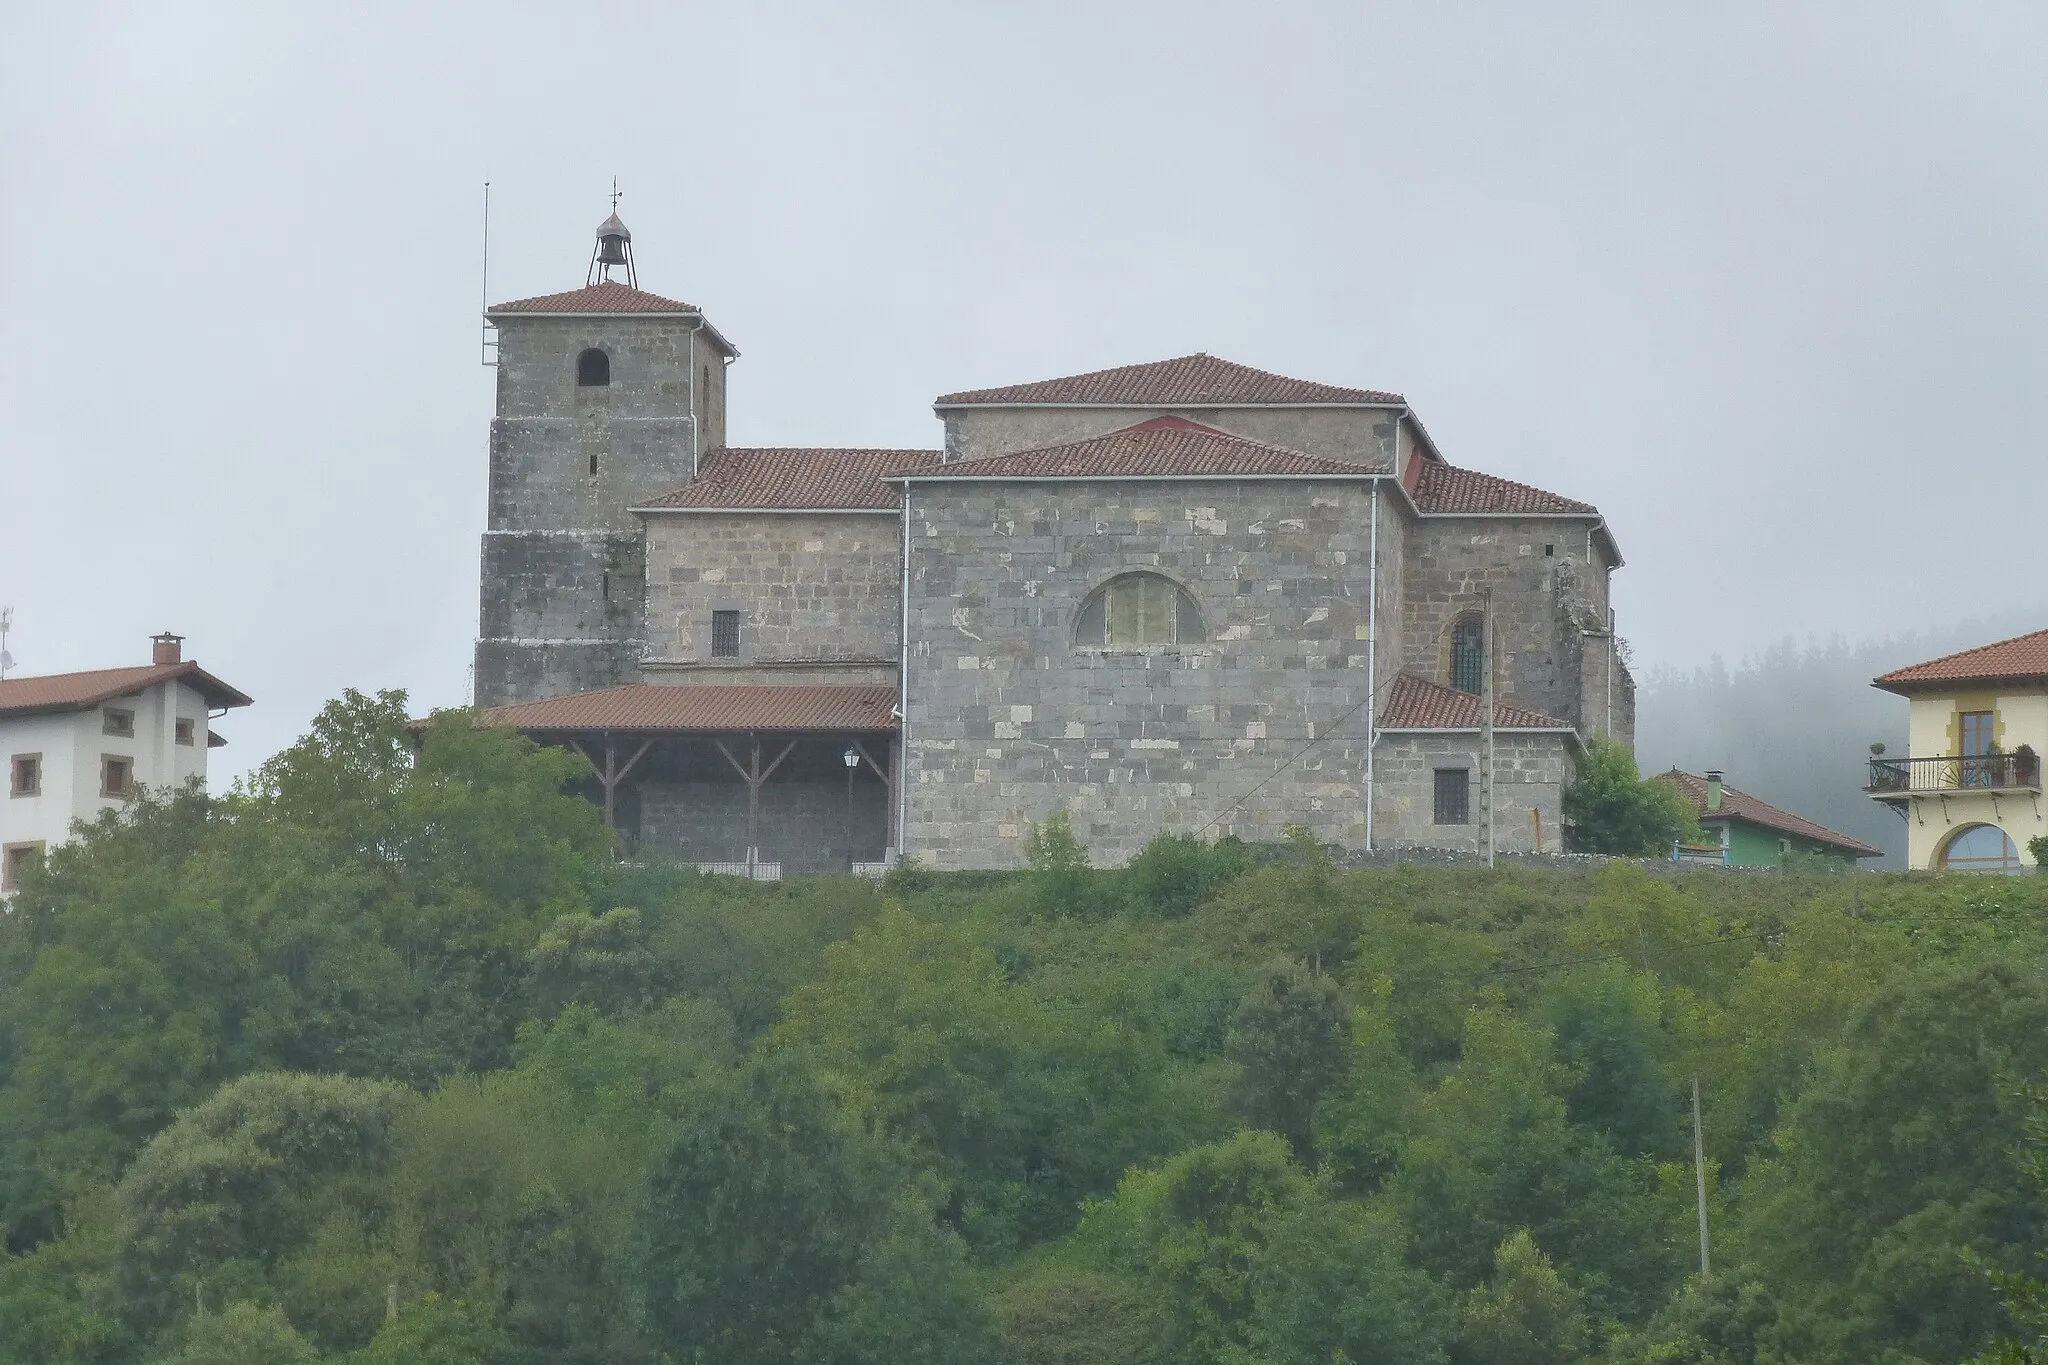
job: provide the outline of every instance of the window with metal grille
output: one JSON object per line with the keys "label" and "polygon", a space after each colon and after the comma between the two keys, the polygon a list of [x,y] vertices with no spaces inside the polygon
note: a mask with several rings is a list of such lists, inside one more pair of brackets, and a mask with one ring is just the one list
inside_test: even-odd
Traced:
{"label": "window with metal grille", "polygon": [[1470,779],[1469,769],[1434,769],[1434,823],[1441,825],[1461,825],[1470,823],[1469,785]]}
{"label": "window with metal grille", "polygon": [[1481,616],[1474,614],[1461,617],[1453,626],[1451,650],[1450,684],[1454,689],[1469,693],[1482,692],[1483,648],[1483,622]]}
{"label": "window with metal grille", "polygon": [[737,658],[740,651],[740,612],[736,610],[713,610],[712,617],[711,656],[719,658]]}
{"label": "window with metal grille", "polygon": [[134,711],[125,709],[108,708],[103,711],[103,733],[121,737],[133,737],[135,732],[134,727]]}

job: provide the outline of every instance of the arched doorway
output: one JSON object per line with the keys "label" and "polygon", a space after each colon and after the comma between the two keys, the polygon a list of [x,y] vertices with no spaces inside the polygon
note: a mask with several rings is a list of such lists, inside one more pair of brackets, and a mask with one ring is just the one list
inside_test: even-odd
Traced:
{"label": "arched doorway", "polygon": [[1948,870],[2014,875],[2024,870],[2018,850],[2011,838],[1996,825],[1972,824],[1961,828],[1950,836],[1937,856],[1936,867]]}

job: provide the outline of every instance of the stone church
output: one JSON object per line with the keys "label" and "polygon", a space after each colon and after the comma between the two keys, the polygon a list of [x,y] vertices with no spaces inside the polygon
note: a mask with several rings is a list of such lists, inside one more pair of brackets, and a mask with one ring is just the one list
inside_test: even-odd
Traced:
{"label": "stone church", "polygon": [[942,868],[1015,866],[1025,824],[1064,806],[1099,865],[1120,864],[1161,831],[1272,840],[1292,822],[1345,849],[1479,849],[1485,831],[1481,694],[1494,692],[1492,828],[1503,851],[1559,848],[1561,790],[1589,737],[1633,738],[1633,686],[1614,633],[1608,583],[1622,556],[1595,506],[1450,464],[1399,394],[1290,378],[1204,353],[938,397],[933,449],[747,448],[726,444],[728,375],[740,352],[696,307],[640,288],[624,224],[603,224],[583,287],[490,307],[498,354],[474,694],[483,718],[589,754],[607,815],[630,848],[751,875],[878,868],[902,850]]}

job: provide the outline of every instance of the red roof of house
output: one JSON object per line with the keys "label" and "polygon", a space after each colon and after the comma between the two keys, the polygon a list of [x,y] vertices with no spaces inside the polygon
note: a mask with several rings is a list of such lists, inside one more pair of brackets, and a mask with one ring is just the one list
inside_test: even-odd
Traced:
{"label": "red roof of house", "polygon": [[536,314],[605,314],[618,313],[697,314],[699,310],[694,305],[641,290],[620,282],[608,281],[566,291],[505,302],[488,308],[487,314],[517,313]]}
{"label": "red roof of house", "polygon": [[1168,407],[1239,406],[1313,404],[1397,406],[1405,401],[1398,394],[1323,384],[1282,376],[1199,353],[1170,359],[1021,384],[952,393],[934,400],[939,407],[993,404]]}
{"label": "red roof of house", "polygon": [[942,480],[988,478],[1248,477],[1274,476],[1359,478],[1372,472],[1356,464],[1306,455],[1176,417],[1158,417],[1097,437],[1055,446],[955,462],[891,474],[892,479]]}
{"label": "red roof of house", "polygon": [[1530,486],[1475,471],[1419,461],[1414,497],[1419,509],[1425,513],[1466,514],[1598,515],[1596,507]]}
{"label": "red roof of house", "polygon": [[895,688],[867,686],[664,686],[637,684],[482,710],[477,714],[480,723],[529,731],[609,730],[640,733],[728,733],[750,731],[894,731],[898,724],[892,713],[898,699]]}
{"label": "red roof of house", "polygon": [[1656,780],[1671,784],[1692,807],[1703,825],[1737,820],[1847,850],[1859,857],[1882,856],[1883,851],[1853,837],[1832,830],[1779,808],[1723,783],[1720,808],[1710,813],[1707,809],[1709,786],[1706,778],[1674,769],[1656,776]]}
{"label": "red roof of house", "polygon": [[1884,674],[1873,680],[1874,687],[1904,694],[1954,683],[2048,680],[2048,630],[2041,630],[1933,659]]}
{"label": "red roof of house", "polygon": [[89,709],[111,700],[132,695],[159,683],[177,679],[201,692],[210,706],[228,708],[251,705],[252,699],[205,672],[193,660],[174,664],[150,665],[8,679],[0,682],[0,717]]}
{"label": "red roof of house", "polygon": [[[1398,674],[1379,721],[1380,729],[1445,729],[1466,730],[1479,728],[1481,720],[1481,698],[1407,673]],[[1494,724],[1499,728],[1572,731],[1571,724],[1496,696]]]}
{"label": "red roof of house", "polygon": [[803,510],[807,509],[895,511],[900,505],[900,490],[882,480],[891,471],[937,466],[943,453],[933,450],[830,449],[818,448],[720,448],[708,453],[698,481],[641,503],[635,511],[710,510]]}

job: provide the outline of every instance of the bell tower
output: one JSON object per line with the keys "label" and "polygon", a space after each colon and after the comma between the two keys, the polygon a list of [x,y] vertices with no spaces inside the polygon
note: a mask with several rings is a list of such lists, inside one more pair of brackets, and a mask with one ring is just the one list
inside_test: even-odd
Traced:
{"label": "bell tower", "polygon": [[645,549],[634,505],[694,480],[707,452],[725,443],[726,368],[738,353],[696,306],[640,289],[630,232],[615,211],[598,227],[583,287],[489,306],[485,323],[497,330],[497,393],[490,436],[488,513],[480,561],[480,607],[474,701],[484,707],[638,682],[645,645]]}

